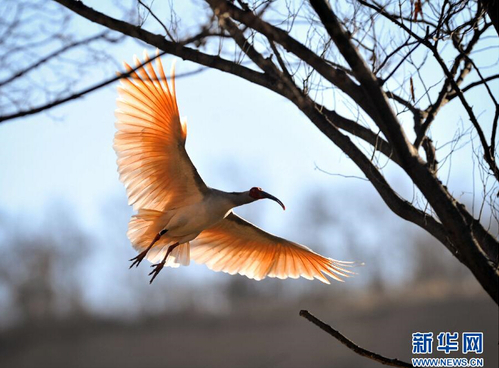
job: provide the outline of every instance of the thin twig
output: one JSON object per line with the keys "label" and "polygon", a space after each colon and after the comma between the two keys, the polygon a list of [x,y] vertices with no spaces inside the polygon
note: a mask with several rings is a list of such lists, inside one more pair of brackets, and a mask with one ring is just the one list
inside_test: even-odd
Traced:
{"label": "thin twig", "polygon": [[381,355],[365,349],[357,345],[338,331],[333,328],[329,325],[320,320],[306,310],[301,310],[299,315],[317,326],[327,333],[334,337],[351,350],[360,355],[368,358],[378,362],[385,365],[397,367],[413,367],[413,365],[395,358],[388,358]]}
{"label": "thin twig", "polygon": [[21,77],[27,73],[35,69],[45,63],[69,50],[85,44],[87,44],[100,39],[106,38],[109,32],[105,30],[104,32],[88,38],[71,43],[55,51],[47,56],[43,58],[23,69],[17,72],[11,76],[1,81],[0,82],[0,87],[1,87]]}
{"label": "thin twig", "polygon": [[[0,123],[21,117],[32,115],[76,99],[83,97],[83,96],[100,89],[122,78],[127,77],[144,65],[165,54],[167,52],[162,52],[157,56],[152,57],[149,61],[145,62],[138,67],[136,67],[129,72],[120,74],[114,77],[70,95],[31,109],[21,111],[8,115],[0,116]],[[206,70],[204,67],[199,69],[176,76],[177,79],[199,73]]]}
{"label": "thin twig", "polygon": [[137,1],[149,12],[162,27],[163,28],[170,39],[171,41],[175,41],[172,35],[169,31],[165,24],[160,20],[152,10],[151,7],[144,3],[143,1],[139,0]]}
{"label": "thin twig", "polygon": [[[479,86],[489,82],[498,78],[499,78],[499,74],[496,74],[477,81],[469,84],[461,89],[463,93],[477,86]],[[457,93],[453,92],[449,94],[448,99],[449,101],[457,97]]]}

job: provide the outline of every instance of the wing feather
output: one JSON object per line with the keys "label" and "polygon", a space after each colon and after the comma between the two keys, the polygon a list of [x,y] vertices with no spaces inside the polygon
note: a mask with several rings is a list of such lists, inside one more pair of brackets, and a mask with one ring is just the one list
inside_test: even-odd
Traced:
{"label": "wing feather", "polygon": [[342,282],[341,277],[349,277],[353,272],[346,270],[353,263],[339,261],[324,257],[304,246],[272,235],[262,230],[241,218],[234,213],[230,213],[226,218],[210,228],[203,231],[195,240],[191,241],[191,258],[198,263],[205,264],[214,271],[221,271],[231,274],[238,273],[252,279],[260,280],[266,277],[276,277],[282,279],[303,277],[310,280],[315,278],[325,283],[329,283],[327,276]]}
{"label": "wing feather", "polygon": [[[138,69],[134,71],[127,63],[125,67],[130,76],[121,80],[121,85],[118,89],[116,132],[114,142],[114,148],[118,157],[117,161],[120,180],[124,183],[130,203],[136,209],[146,209],[163,211],[201,201],[208,189],[189,158],[185,149],[186,130],[185,123],[180,121],[176,98],[174,69],[172,67],[171,88],[166,78],[160,58],[156,59],[156,71],[150,62],[144,66],[137,58],[133,58]],[[145,53],[145,62],[149,62],[149,57]]]}

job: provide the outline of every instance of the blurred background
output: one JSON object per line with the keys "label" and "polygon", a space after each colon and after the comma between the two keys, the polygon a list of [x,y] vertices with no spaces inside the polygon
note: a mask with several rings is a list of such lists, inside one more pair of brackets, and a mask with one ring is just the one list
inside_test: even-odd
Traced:
{"label": "blurred background", "polygon": [[[270,92],[235,77],[177,60],[178,81],[177,90],[180,113],[188,118],[187,151],[207,185],[229,191],[242,191],[258,185],[286,203],[286,212],[269,201],[245,206],[236,212],[266,230],[304,244],[331,258],[364,262],[354,277],[328,286],[317,281],[268,279],[257,282],[241,276],[215,273],[200,265],[163,270],[153,284],[149,286],[148,263],[130,271],[128,260],[135,255],[125,234],[132,211],[118,177],[113,146],[116,83],[44,113],[0,123],[0,367],[15,367],[369,367],[377,364],[355,354],[298,315],[302,308],[310,311],[363,347],[389,357],[408,360],[412,357],[411,333],[484,331],[484,355],[486,367],[498,367],[498,308],[473,277],[440,243],[390,212],[357,168],[289,102]],[[102,28],[64,12],[58,4],[4,0],[0,5],[0,60],[0,79],[75,40],[68,36],[77,29],[80,37],[100,34]],[[112,34],[101,43],[89,43],[83,50],[66,53],[29,78],[39,89],[0,83],[0,105],[3,116],[21,107],[35,106],[67,89],[81,87],[112,76],[124,60],[131,62],[133,54],[141,54],[146,45]],[[464,146],[456,150],[452,173],[448,162],[447,183],[465,204],[484,212],[482,219],[493,218],[475,197],[478,173],[464,169],[472,158]],[[389,166],[383,171],[401,194],[411,199],[413,187],[396,169]],[[132,3],[110,2],[101,9],[122,19],[137,16]],[[446,120],[462,124],[459,111],[446,106]],[[484,62],[497,63],[497,48],[486,54]],[[491,234],[498,234],[497,221],[489,223]],[[8,28],[17,21],[24,22],[24,28]],[[165,56],[163,64],[168,66],[174,58]],[[86,1],[87,5],[98,6],[99,1]],[[446,126],[435,126],[435,135]]]}

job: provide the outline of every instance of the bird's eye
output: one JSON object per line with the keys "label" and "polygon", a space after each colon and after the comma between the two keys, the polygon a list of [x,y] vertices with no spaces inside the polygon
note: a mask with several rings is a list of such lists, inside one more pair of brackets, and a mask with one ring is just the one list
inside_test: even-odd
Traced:
{"label": "bird's eye", "polygon": [[260,197],[259,193],[263,190],[260,189],[262,188],[254,187],[252,189],[251,187],[249,194],[251,197],[259,199],[258,198]]}

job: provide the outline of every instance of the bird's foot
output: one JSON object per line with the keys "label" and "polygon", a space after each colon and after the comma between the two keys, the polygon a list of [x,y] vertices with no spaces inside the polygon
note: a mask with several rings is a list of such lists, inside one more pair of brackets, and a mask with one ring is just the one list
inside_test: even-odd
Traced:
{"label": "bird's foot", "polygon": [[149,246],[143,251],[135,257],[129,260],[132,261],[134,261],[133,262],[129,268],[131,269],[134,266],[138,267],[141,262],[145,257],[146,255],[156,242],[169,230],[165,229],[164,229],[157,233]]}
{"label": "bird's foot", "polygon": [[138,267],[139,265],[145,257],[147,253],[149,250],[149,248],[140,253],[135,257],[129,260],[130,261],[132,261],[132,263],[129,268],[130,269],[135,266]]}
{"label": "bird's foot", "polygon": [[154,268],[153,269],[149,274],[150,277],[152,274],[152,277],[150,281],[150,285],[156,277],[163,268],[166,262],[166,260],[163,260],[163,261],[157,264],[152,265],[150,266]]}

